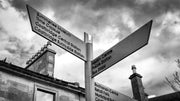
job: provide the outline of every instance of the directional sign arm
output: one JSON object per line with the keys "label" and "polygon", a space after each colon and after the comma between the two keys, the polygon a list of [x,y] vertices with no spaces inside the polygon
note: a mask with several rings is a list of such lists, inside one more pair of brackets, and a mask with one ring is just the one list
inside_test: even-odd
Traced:
{"label": "directional sign arm", "polygon": [[85,43],[81,40],[68,31],[51,20],[30,6],[28,5],[26,5],[30,21],[31,25],[33,31],[43,37],[60,47],[64,49],[72,54],[85,61],[86,61],[86,54]]}
{"label": "directional sign arm", "polygon": [[130,98],[130,97],[123,94],[117,91],[103,85],[99,83],[95,82],[95,88],[94,86],[95,92],[95,100],[93,101],[137,101],[134,99]]}
{"label": "directional sign arm", "polygon": [[150,34],[152,24],[152,20],[151,20],[139,29],[137,30],[126,38],[118,43],[116,45],[109,49],[99,56],[92,61],[92,77],[94,77],[100,73],[107,69],[118,62],[119,61],[125,58],[134,52],[138,50],[144,46],[148,44],[148,42]]}

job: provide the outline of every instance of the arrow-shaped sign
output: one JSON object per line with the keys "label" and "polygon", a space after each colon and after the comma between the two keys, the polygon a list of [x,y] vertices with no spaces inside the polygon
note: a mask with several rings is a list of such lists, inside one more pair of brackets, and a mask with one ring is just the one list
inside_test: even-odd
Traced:
{"label": "arrow-shaped sign", "polygon": [[86,61],[86,54],[85,43],[81,40],[72,34],[68,31],[63,28],[48,18],[33,8],[28,5],[27,6],[28,14],[30,19],[32,30],[38,34],[52,42],[57,45],[69,52],[81,59],[85,61]]}
{"label": "arrow-shaped sign", "polygon": [[116,44],[116,45],[109,49],[99,56],[92,61],[92,77],[94,77],[100,73],[107,69],[118,62],[131,54],[144,46],[148,44],[148,42],[150,34],[152,23],[153,21],[151,20],[143,26],[127,37],[123,40]]}
{"label": "arrow-shaped sign", "polygon": [[94,86],[95,94],[95,100],[93,101],[136,101],[136,100],[129,97],[123,94],[119,93],[119,92],[109,88],[110,87],[107,87],[99,83],[95,82],[95,88]]}

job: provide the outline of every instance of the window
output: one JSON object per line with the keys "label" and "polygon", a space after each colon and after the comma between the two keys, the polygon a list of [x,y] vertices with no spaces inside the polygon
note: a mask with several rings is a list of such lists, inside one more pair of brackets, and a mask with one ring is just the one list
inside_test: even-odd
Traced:
{"label": "window", "polygon": [[57,101],[57,91],[53,88],[43,85],[37,84],[35,84],[35,90],[36,88],[35,92],[35,96],[34,101]]}
{"label": "window", "polygon": [[55,93],[48,92],[40,89],[37,89],[36,96],[36,101],[55,101]]}

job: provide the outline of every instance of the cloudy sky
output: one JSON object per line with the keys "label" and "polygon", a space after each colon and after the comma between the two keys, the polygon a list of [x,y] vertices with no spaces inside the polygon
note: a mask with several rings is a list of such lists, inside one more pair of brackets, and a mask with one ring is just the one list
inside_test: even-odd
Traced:
{"label": "cloudy sky", "polygon": [[[150,37],[149,44],[131,55],[97,76],[95,81],[105,85],[122,93],[132,97],[132,92],[129,77],[132,73],[131,68],[132,64],[137,66],[137,72],[143,76],[143,83],[147,94],[152,95],[157,95],[157,96],[173,92],[169,86],[164,83],[166,77],[172,78],[172,73],[178,70],[175,60],[180,58],[180,19],[180,0],[0,0],[0,59],[7,57],[7,61],[19,66],[24,67],[26,66],[26,61],[42,47],[48,41],[32,31],[25,5],[28,4],[39,11],[58,24],[74,34],[74,35],[83,40],[83,33],[86,32],[93,36],[93,57],[96,57],[123,39],[153,18],[153,23]],[[56,78],[72,82],[79,82],[80,86],[84,87],[84,62],[78,58],[74,56],[55,45],[50,47],[57,52],[55,64],[55,76]]]}

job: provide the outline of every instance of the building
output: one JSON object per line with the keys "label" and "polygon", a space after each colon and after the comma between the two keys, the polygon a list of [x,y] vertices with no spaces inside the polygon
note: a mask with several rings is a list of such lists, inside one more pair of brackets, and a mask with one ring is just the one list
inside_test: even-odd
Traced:
{"label": "building", "polygon": [[53,77],[54,73],[54,64],[55,56],[56,52],[48,48],[49,45],[52,45],[48,42],[43,48],[35,54],[32,58],[27,61],[27,65],[26,68],[23,68],[4,61],[0,61],[0,101],[85,101],[85,90],[79,86],[79,83],[75,82],[74,83],[61,80],[57,79]]}
{"label": "building", "polygon": [[0,62],[0,101],[85,101],[84,95],[85,96],[84,92],[84,88],[79,87],[79,84],[75,82],[76,83],[73,83],[61,80],[54,78],[51,76],[45,75],[25,69],[21,67],[16,66],[12,64],[1,61]]}

